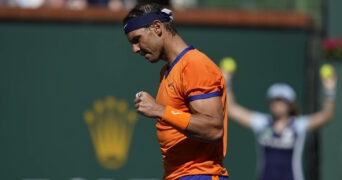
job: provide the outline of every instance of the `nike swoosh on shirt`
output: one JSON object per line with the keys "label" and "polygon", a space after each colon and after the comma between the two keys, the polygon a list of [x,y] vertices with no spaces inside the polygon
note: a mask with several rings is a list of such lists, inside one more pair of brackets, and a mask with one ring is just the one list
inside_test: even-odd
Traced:
{"label": "nike swoosh on shirt", "polygon": [[172,86],[174,82],[172,82],[168,84],[168,87],[171,87]]}
{"label": "nike swoosh on shirt", "polygon": [[181,112],[172,111],[170,112],[174,115],[183,114]]}

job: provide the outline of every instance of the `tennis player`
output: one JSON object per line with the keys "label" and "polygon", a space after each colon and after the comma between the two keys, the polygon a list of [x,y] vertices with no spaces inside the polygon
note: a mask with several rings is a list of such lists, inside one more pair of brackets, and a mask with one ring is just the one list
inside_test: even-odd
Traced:
{"label": "tennis player", "polygon": [[[228,88],[229,116],[236,122],[248,128],[252,129],[256,137],[260,152],[259,155],[258,180],[303,180],[304,178],[302,167],[302,156],[306,134],[321,127],[332,119],[335,105],[335,98],[337,79],[335,75],[332,78],[322,79],[324,94],[324,102],[321,110],[312,114],[304,115],[299,115],[295,105],[296,99],[296,94],[292,87],[285,83],[276,83],[270,86],[267,92],[270,113],[263,113],[250,110],[236,102],[231,88]],[[233,75],[224,71],[224,75],[227,80],[228,85]]]}
{"label": "tennis player", "polygon": [[186,44],[176,31],[171,10],[163,8],[156,4],[139,4],[128,13],[123,22],[124,31],[132,47],[133,52],[142,56],[152,63],[164,60],[167,64],[161,69],[160,78],[160,85],[156,99],[147,92],[143,91],[136,94],[135,105],[138,112],[147,117],[156,119],[156,129],[162,155],[164,168],[164,180],[228,180],[228,173],[222,164],[226,153],[227,131],[227,117],[226,88],[225,81],[221,72],[214,62],[204,54],[194,47]]}

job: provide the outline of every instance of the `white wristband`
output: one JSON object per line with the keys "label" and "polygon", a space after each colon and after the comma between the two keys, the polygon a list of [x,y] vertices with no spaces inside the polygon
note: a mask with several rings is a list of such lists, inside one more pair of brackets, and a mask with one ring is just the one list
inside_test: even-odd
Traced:
{"label": "white wristband", "polygon": [[324,93],[325,98],[329,99],[330,100],[335,100],[336,96],[336,90],[334,89],[332,90],[328,90],[330,91],[325,90]]}

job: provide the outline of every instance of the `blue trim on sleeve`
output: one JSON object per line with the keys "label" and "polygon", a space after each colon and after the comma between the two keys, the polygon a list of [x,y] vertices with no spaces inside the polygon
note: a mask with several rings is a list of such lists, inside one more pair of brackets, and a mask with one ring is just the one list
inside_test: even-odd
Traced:
{"label": "blue trim on sleeve", "polygon": [[[178,179],[181,180],[210,180],[214,179],[212,177],[214,176],[210,175],[191,175],[187,176],[184,176]],[[219,176],[219,180],[229,180],[229,177],[223,176]]]}
{"label": "blue trim on sleeve", "polygon": [[217,96],[221,96],[222,94],[222,92],[220,91],[216,91],[218,92],[206,93],[208,94],[203,94],[192,96],[188,99],[188,101],[192,101],[200,99],[204,99],[213,97]]}

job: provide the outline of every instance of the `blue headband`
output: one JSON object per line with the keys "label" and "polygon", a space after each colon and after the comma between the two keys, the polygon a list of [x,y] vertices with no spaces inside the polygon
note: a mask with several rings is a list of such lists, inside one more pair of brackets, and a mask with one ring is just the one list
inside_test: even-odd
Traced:
{"label": "blue headband", "polygon": [[135,17],[124,22],[124,27],[123,27],[126,34],[137,29],[144,27],[150,26],[153,22],[153,21],[158,20],[162,22],[168,22],[173,20],[172,13],[172,11],[168,9],[165,8],[160,11],[162,12],[154,12],[145,14],[141,16]]}

